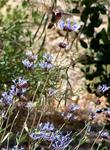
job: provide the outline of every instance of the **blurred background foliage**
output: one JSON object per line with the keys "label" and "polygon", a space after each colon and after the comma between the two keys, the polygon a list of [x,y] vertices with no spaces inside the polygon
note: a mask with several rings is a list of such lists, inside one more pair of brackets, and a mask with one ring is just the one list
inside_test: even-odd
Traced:
{"label": "blurred background foliage", "polygon": [[[104,1],[93,0],[89,1],[85,0],[82,0],[81,3],[83,10],[82,10],[80,18],[83,23],[81,28],[80,31],[81,35],[83,35],[84,39],[83,37],[82,39],[80,35],[79,41],[81,45],[85,50],[85,54],[81,57],[79,58],[79,62],[85,66],[81,69],[84,73],[86,78],[86,84],[87,90],[91,93],[96,93],[96,91],[97,87],[101,84],[108,84],[110,85],[110,43],[110,19],[109,10],[110,6],[109,3],[108,3]],[[105,27],[102,26],[106,17],[107,19],[107,23]]]}

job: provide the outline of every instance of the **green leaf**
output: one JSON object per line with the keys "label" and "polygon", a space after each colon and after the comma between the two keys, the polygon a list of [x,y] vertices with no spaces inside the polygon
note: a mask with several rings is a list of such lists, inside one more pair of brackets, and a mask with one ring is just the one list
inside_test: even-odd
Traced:
{"label": "green leaf", "polygon": [[100,33],[101,33],[101,38],[104,43],[105,44],[109,44],[108,36],[106,31],[105,28],[103,28]]}
{"label": "green leaf", "polygon": [[99,17],[99,13],[94,13],[90,18],[90,20],[93,26],[95,27],[99,27],[102,23],[102,19],[100,18]]}
{"label": "green leaf", "polygon": [[98,5],[99,9],[101,13],[102,14],[106,14],[107,9],[106,8],[104,5]]}
{"label": "green leaf", "polygon": [[92,37],[94,33],[95,29],[94,31],[94,27],[91,22],[86,28],[86,32],[85,33],[88,37]]}
{"label": "green leaf", "polygon": [[110,96],[108,99],[107,97],[107,102],[110,103]]}
{"label": "green leaf", "polygon": [[82,20],[85,24],[89,16],[90,11],[90,7],[86,7],[83,11],[81,15],[81,22]]}
{"label": "green leaf", "polygon": [[75,13],[79,14],[80,12],[77,8],[73,8],[70,12],[74,14],[77,14]]}
{"label": "green leaf", "polygon": [[92,38],[90,42],[90,48],[95,50],[98,51],[99,47],[99,39],[95,38]]}
{"label": "green leaf", "polygon": [[29,6],[29,5],[28,1],[24,0],[22,3],[22,7],[25,8]]}
{"label": "green leaf", "polygon": [[89,0],[83,0],[82,3],[82,4],[87,6],[88,4],[89,6],[90,2]]}
{"label": "green leaf", "polygon": [[88,48],[88,46],[86,42],[81,39],[79,40],[82,47],[84,48]]}

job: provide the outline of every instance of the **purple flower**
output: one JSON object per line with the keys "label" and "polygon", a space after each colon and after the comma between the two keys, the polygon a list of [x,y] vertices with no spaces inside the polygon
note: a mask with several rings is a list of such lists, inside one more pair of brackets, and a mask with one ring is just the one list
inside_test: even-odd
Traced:
{"label": "purple flower", "polygon": [[27,79],[26,81],[23,77],[19,77],[18,79],[13,80],[13,82],[15,86],[20,88],[27,87],[28,83],[27,84]]}
{"label": "purple flower", "polygon": [[19,147],[15,146],[10,150],[25,150],[25,148],[21,146],[17,146]]}
{"label": "purple flower", "polygon": [[100,133],[99,131],[100,136],[105,139],[106,139],[110,136],[109,132],[105,131],[101,131]]}
{"label": "purple flower", "polygon": [[81,26],[77,24],[75,20],[73,23],[73,26],[71,23],[69,19],[68,19],[66,23],[62,20],[60,22],[59,20],[58,26],[59,28],[65,31],[71,32],[72,31],[78,31],[78,30],[80,27]]}
{"label": "purple flower", "polygon": [[80,27],[81,26],[77,24],[75,20],[74,23],[72,27],[72,30],[77,31],[78,31]]}
{"label": "purple flower", "polygon": [[60,114],[65,118],[63,119],[65,119],[69,121],[73,121],[78,119],[78,116],[77,116],[72,113],[68,112],[64,112]]}
{"label": "purple flower", "polygon": [[69,145],[71,141],[72,141],[70,137],[71,133],[72,132],[65,134],[67,135],[63,135],[63,134],[62,132],[57,130],[56,132],[54,125],[52,123],[48,122],[46,123],[40,123],[37,129],[35,129],[35,131],[30,134],[30,137],[35,140],[39,140],[42,139],[46,141],[50,141],[51,143],[51,149],[54,150],[59,150],[57,149],[63,150]]}
{"label": "purple flower", "polygon": [[108,84],[101,84],[103,85],[99,85],[96,91],[96,93],[100,96],[101,95],[105,95],[105,96],[109,95],[110,90],[109,92],[110,88],[110,86],[106,85]]}
{"label": "purple flower", "polygon": [[16,86],[14,85],[12,85],[9,91],[11,93],[9,94],[15,95],[16,91]]}
{"label": "purple flower", "polygon": [[40,123],[38,129],[44,131],[53,131],[55,128],[53,124],[49,122],[45,123]]}
{"label": "purple flower", "polygon": [[80,106],[75,104],[71,104],[70,106],[69,104],[68,110],[71,112],[73,112],[80,109]]}
{"label": "purple flower", "polygon": [[109,85],[108,87],[107,84],[102,84],[104,85],[99,85],[98,90],[102,91],[103,93],[107,91],[109,89],[110,89]]}
{"label": "purple flower", "polygon": [[43,69],[49,70],[53,68],[53,65],[51,63],[47,62],[41,62],[40,61],[39,66]]}
{"label": "purple flower", "polygon": [[43,61],[39,63],[39,65],[42,69],[47,70],[49,70],[53,68],[53,64],[51,63],[52,59],[52,56],[49,54],[45,53],[43,56]]}
{"label": "purple flower", "polygon": [[27,79],[26,81],[23,77],[19,77],[18,79],[13,80],[14,85],[11,86],[11,91],[10,89],[11,93],[13,93],[18,96],[20,96],[26,92],[27,90],[28,84]]}
{"label": "purple flower", "polygon": [[43,56],[44,60],[47,62],[51,62],[52,60],[52,56],[49,54],[45,53]]}
{"label": "purple flower", "polygon": [[59,28],[63,30],[65,24],[64,20],[60,20],[58,24]]}
{"label": "purple flower", "polygon": [[56,132],[55,136],[55,140],[53,141],[52,146],[51,145],[52,150],[65,150],[65,147],[66,149],[72,140],[70,137],[71,133],[71,132],[65,135],[64,136],[62,132],[57,132],[59,133]]}
{"label": "purple flower", "polygon": [[13,103],[13,95],[9,92],[3,92],[2,94],[2,98],[1,99],[3,103],[8,104],[8,105]]}
{"label": "purple flower", "polygon": [[[16,145],[8,149],[9,150],[24,150],[26,149],[22,146],[18,146]],[[6,149],[8,148],[4,148],[1,150],[8,150]]]}
{"label": "purple flower", "polygon": [[49,122],[45,123],[40,123],[37,129],[33,130],[35,131],[31,133],[30,136],[32,139],[37,140],[42,139],[50,141],[53,141],[54,137],[54,132],[53,132],[55,129],[53,124]]}
{"label": "purple flower", "polygon": [[26,59],[22,61],[23,65],[28,69],[34,69],[35,68],[35,64],[27,59]]}

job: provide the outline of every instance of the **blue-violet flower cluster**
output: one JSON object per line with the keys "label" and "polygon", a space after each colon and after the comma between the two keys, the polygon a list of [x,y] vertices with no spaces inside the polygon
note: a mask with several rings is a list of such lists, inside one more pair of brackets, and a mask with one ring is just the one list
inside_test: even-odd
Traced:
{"label": "blue-violet flower cluster", "polygon": [[110,86],[109,86],[106,84],[101,84],[103,85],[99,85],[96,91],[96,92],[99,96],[102,95],[108,96],[107,95],[109,94],[110,90]]}
{"label": "blue-violet flower cluster", "polygon": [[71,141],[72,141],[70,137],[71,133],[66,133],[68,134],[64,135],[63,132],[56,130],[53,124],[49,122],[45,123],[40,123],[37,129],[33,130],[35,131],[31,133],[30,136],[33,140],[38,140],[43,139],[43,140],[51,142],[51,150],[59,150],[57,149],[63,150],[69,145]]}
{"label": "blue-violet flower cluster", "polygon": [[27,58],[23,60],[22,61],[23,66],[24,65],[26,69],[34,69],[36,66],[34,62],[36,59],[37,61],[37,55],[35,54],[31,51],[27,51],[26,54]]}
{"label": "blue-violet flower cluster", "polygon": [[1,94],[1,100],[0,98],[1,102],[2,102],[8,105],[13,103],[13,100],[14,96],[21,96],[22,95],[26,92],[28,85],[27,79],[26,81],[23,77],[19,77],[19,78],[12,81],[13,83],[13,84],[9,90],[10,91],[4,92]]}
{"label": "blue-violet flower cluster", "polygon": [[43,57],[43,61],[39,63],[39,65],[42,69],[47,70],[49,70],[53,68],[52,60],[52,56],[48,54],[44,54]]}
{"label": "blue-violet flower cluster", "polygon": [[80,27],[80,25],[76,23],[76,22],[75,20],[72,24],[69,18],[66,22],[64,20],[60,20],[58,24],[58,27],[63,30],[66,31],[70,32],[73,31],[78,31],[78,30]]}

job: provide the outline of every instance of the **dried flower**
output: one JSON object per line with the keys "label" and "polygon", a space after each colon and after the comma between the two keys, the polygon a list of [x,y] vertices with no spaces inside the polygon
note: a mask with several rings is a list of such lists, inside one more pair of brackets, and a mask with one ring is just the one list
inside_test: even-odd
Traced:
{"label": "dried flower", "polygon": [[96,100],[96,105],[100,105],[101,104],[101,100],[99,99]]}
{"label": "dried flower", "polygon": [[60,49],[61,48],[66,48],[68,44],[69,43],[61,42],[59,44]]}

